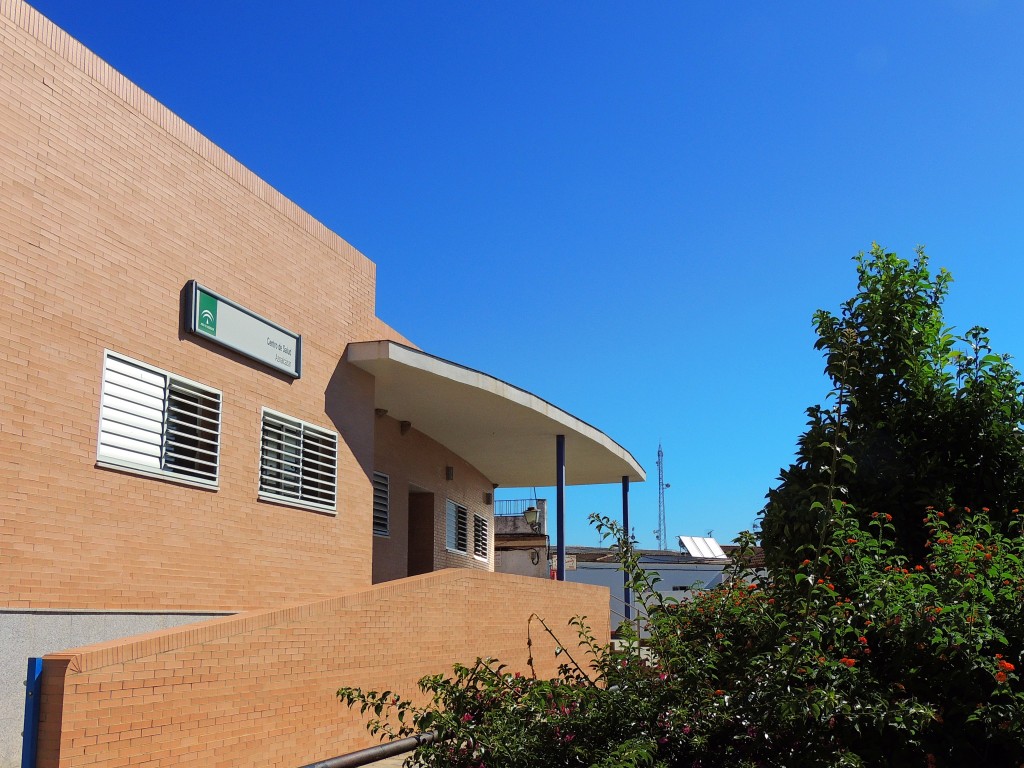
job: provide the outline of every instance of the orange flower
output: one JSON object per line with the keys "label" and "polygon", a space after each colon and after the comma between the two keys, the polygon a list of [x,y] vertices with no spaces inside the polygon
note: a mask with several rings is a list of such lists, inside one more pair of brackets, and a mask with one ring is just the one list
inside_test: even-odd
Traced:
{"label": "orange flower", "polygon": [[848,667],[852,668],[857,662],[856,660],[851,658],[844,657],[840,659],[840,662]]}
{"label": "orange flower", "polygon": [[999,668],[1004,671],[1013,671],[1015,668],[1013,664],[1007,661],[1003,660],[999,660],[998,663]]}
{"label": "orange flower", "polygon": [[995,674],[995,678],[999,683],[1003,683],[1007,681],[1007,676],[1004,672],[1000,671]]}

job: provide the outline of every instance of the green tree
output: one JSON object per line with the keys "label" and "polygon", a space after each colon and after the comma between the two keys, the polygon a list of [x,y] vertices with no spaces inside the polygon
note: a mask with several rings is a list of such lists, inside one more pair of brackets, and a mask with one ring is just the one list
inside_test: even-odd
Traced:
{"label": "green tree", "polygon": [[[986,328],[974,327],[958,338],[943,322],[942,306],[953,278],[944,268],[933,276],[922,248],[910,262],[874,244],[869,253],[856,256],[858,291],[835,315],[822,309],[815,313],[816,347],[826,356],[825,372],[832,382],[834,403],[809,407],[807,431],[799,438],[796,461],[781,471],[778,485],[769,491],[761,522],[763,544],[771,561],[794,562],[803,559],[801,546],[819,546],[823,533],[818,502],[824,502],[829,488],[860,511],[863,521],[873,512],[893,515],[901,550],[919,556],[924,539],[920,513],[928,506],[970,508],[990,507],[1001,515],[1024,502],[1024,384],[1006,355],[992,354]],[[841,427],[836,415],[845,408]]]}

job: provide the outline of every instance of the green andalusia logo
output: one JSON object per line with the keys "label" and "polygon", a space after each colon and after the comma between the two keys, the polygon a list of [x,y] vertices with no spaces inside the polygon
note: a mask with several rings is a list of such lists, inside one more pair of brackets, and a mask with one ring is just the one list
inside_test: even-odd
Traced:
{"label": "green andalusia logo", "polygon": [[213,336],[216,336],[217,313],[218,303],[216,298],[202,291],[199,291],[198,326],[199,330]]}

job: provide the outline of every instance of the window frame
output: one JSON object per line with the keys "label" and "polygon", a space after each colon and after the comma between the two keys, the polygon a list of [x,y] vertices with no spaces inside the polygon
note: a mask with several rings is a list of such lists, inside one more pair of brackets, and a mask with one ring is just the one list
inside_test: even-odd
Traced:
{"label": "window frame", "polygon": [[[372,526],[374,536],[383,537],[390,537],[390,478],[388,474],[376,471],[372,472],[372,481],[373,503],[372,510]],[[379,487],[378,483],[379,479],[383,479],[383,489],[384,497],[382,518],[384,522],[383,530],[378,530],[378,493]]]}
{"label": "window frame", "polygon": [[[334,431],[264,406],[261,410],[258,473],[258,498],[263,501],[335,515],[337,514],[338,478],[338,450],[340,435]],[[332,442],[331,448],[334,453],[329,479],[332,499],[330,503],[321,502],[305,497],[305,477],[303,471],[303,463],[306,459],[307,445],[307,432]],[[280,473],[280,477],[272,478],[267,472],[267,438],[268,416],[271,422],[278,422],[270,425],[285,433],[283,428],[290,428],[298,431],[299,444],[290,446],[297,449],[298,467],[298,481],[294,480],[296,472],[279,467],[274,470]],[[277,483],[279,488],[285,482],[298,488],[297,493],[268,489],[269,484]],[[283,463],[282,456],[284,452],[279,449],[274,449],[279,455],[268,460]],[[321,466],[328,466],[327,462],[318,462]],[[317,470],[313,470],[318,474],[327,474]],[[286,481],[285,472],[289,475]]]}
{"label": "window frame", "polygon": [[[103,358],[97,430],[96,466],[191,486],[215,490],[219,488],[223,402],[222,391],[120,353],[105,349]],[[213,455],[212,472],[191,473],[185,468],[175,468],[175,461],[188,461],[186,457],[171,459],[175,442],[174,425],[182,423],[174,420],[174,402],[183,403],[182,394],[198,396],[215,405],[215,418],[198,413],[200,408],[212,414],[214,408],[209,405],[196,405],[195,424],[187,425],[198,432],[200,419],[214,426],[201,427],[212,439],[191,435],[198,445],[183,445],[184,449]],[[146,444],[139,436],[148,431],[150,435],[157,435],[157,429],[141,427],[141,422],[148,420],[152,425],[159,424],[159,454],[149,462],[135,461],[123,455],[134,452],[129,448],[117,446],[109,441]],[[117,381],[115,377],[133,379],[118,367],[135,368],[154,378],[163,378],[163,404],[156,419],[157,407],[143,405],[143,400],[157,397],[143,390],[158,387],[157,383],[141,378],[134,379],[142,385],[135,390]],[[134,404],[137,408],[119,409],[110,402],[118,399]],[[133,401],[113,393],[116,387],[138,396]],[[107,411],[123,414],[121,422]],[[146,455],[142,450],[135,450],[139,457]],[[207,443],[207,447],[198,447],[199,442]]]}
{"label": "window frame", "polygon": [[[466,507],[450,499],[446,499],[446,526],[445,537],[446,549],[450,552],[465,555],[469,555],[469,533],[468,529],[469,521],[468,517],[469,512]],[[462,549],[459,548],[460,519],[461,517]]]}

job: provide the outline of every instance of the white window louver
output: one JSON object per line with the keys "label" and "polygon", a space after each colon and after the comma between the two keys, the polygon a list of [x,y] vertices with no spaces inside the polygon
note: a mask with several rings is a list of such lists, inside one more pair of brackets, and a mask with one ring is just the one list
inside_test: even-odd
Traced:
{"label": "white window louver", "polygon": [[477,558],[488,559],[489,554],[488,531],[488,520],[478,515],[474,515],[474,554]]}
{"label": "white window louver", "polygon": [[262,416],[261,458],[259,494],[260,498],[326,511],[336,510],[337,458],[338,434],[264,408]]}
{"label": "white window louver", "polygon": [[389,476],[383,473],[373,472],[373,534],[384,536],[389,535]]}
{"label": "white window louver", "polygon": [[103,376],[97,462],[102,465],[214,488],[218,484],[221,402],[220,392],[153,367],[108,351],[105,355]]}

